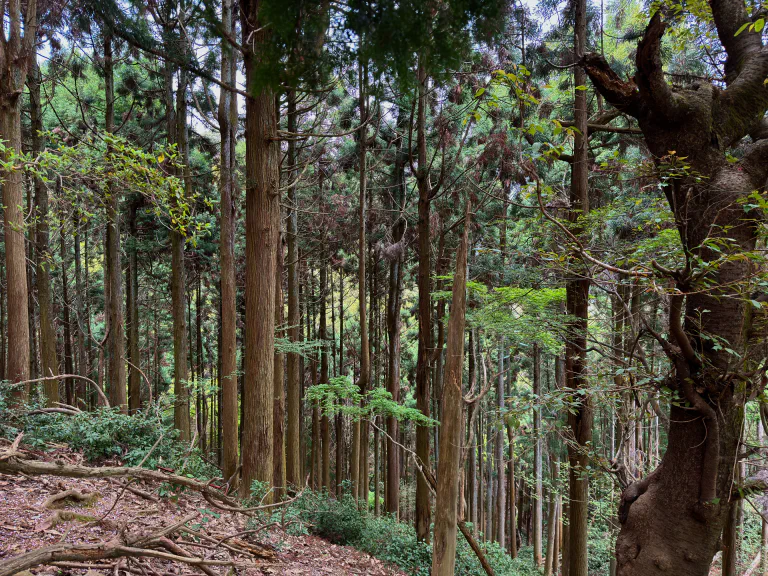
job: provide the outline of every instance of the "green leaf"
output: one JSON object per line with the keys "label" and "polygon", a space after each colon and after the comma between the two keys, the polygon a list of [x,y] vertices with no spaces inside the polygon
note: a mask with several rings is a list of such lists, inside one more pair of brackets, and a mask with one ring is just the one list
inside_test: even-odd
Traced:
{"label": "green leaf", "polygon": [[575,87],[575,90],[583,91],[587,90],[587,87],[583,85],[580,85]]}
{"label": "green leaf", "polygon": [[761,18],[754,22],[754,31],[760,33],[763,29],[765,25],[765,18]]}
{"label": "green leaf", "polygon": [[750,23],[748,22],[744,24],[735,32],[734,36],[737,36],[741,34],[746,28],[750,26]]}
{"label": "green leaf", "polygon": [[476,92],[474,96],[476,98],[478,98],[483,95],[485,91],[485,87],[480,87]]}

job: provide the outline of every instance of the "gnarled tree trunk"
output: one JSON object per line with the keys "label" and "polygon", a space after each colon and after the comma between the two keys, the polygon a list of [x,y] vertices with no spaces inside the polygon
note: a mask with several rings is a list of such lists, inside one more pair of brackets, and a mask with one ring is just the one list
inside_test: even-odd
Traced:
{"label": "gnarled tree trunk", "polygon": [[[763,117],[768,106],[768,89],[762,84],[768,72],[768,50],[762,44],[761,35],[747,31],[736,36],[740,26],[750,22],[743,3],[738,0],[713,0],[710,4],[721,43],[727,52],[725,88],[704,83],[687,88],[672,88],[665,80],[659,51],[665,26],[658,12],[652,18],[637,49],[635,81],[623,81],[598,54],[589,54],[582,60],[588,74],[607,101],[638,120],[651,154],[667,163],[684,156],[688,170],[666,180],[664,190],[676,220],[688,264],[680,271],[657,270],[658,275],[669,277],[676,283],[670,296],[669,341],[657,336],[675,368],[675,377],[669,382],[689,405],[671,407],[667,449],[657,470],[624,491],[619,516],[621,527],[616,550],[619,576],[670,574],[689,576],[707,576],[727,517],[744,404],[751,383],[763,380],[760,369],[765,357],[764,347],[754,340],[749,280],[754,270],[744,257],[717,262],[723,252],[742,255],[754,249],[758,224],[755,214],[746,212],[740,200],[756,190],[764,191],[768,170],[768,130]],[[727,162],[725,152],[750,134],[754,141],[739,162]],[[697,270],[698,261],[712,267],[706,274]],[[718,242],[718,251],[706,247]]]}

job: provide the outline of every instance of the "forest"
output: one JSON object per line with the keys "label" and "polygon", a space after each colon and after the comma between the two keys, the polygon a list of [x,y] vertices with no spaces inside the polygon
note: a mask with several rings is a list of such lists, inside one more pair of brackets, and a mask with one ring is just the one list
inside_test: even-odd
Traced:
{"label": "forest", "polygon": [[153,576],[299,574],[582,576],[768,576],[768,33],[764,0],[0,0],[0,187],[0,575]]}

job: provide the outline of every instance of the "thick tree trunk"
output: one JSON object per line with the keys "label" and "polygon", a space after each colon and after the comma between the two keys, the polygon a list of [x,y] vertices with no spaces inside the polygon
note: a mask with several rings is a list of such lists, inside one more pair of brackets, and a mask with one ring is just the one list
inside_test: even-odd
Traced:
{"label": "thick tree trunk", "polygon": [[438,463],[437,478],[435,528],[431,576],[453,576],[455,564],[457,528],[458,477],[460,460],[463,400],[462,379],[464,356],[468,233],[470,224],[468,203],[463,236],[457,252],[456,269],[453,282],[451,312],[449,319],[445,385],[442,402],[441,411],[443,417],[440,429],[440,443],[442,447]]}
{"label": "thick tree trunk", "polygon": [[[247,49],[245,56],[246,84],[249,95],[246,101],[246,281],[245,379],[243,385],[244,419],[243,426],[243,459],[241,494],[247,495],[252,481],[256,480],[270,486],[272,482],[274,347],[275,272],[279,225],[279,143],[276,138],[276,120],[275,99],[271,89],[257,83],[258,55]],[[243,44],[254,47],[255,52],[266,40],[270,31],[259,23],[259,0],[245,0],[240,3]]]}
{"label": "thick tree trunk", "polygon": [[[703,83],[691,89],[677,89],[666,83],[661,65],[660,47],[665,25],[658,11],[652,18],[637,49],[635,82],[624,82],[598,54],[588,54],[582,61],[594,84],[611,104],[637,118],[650,152],[657,158],[673,155],[683,158],[694,176],[684,174],[671,179],[664,186],[690,266],[673,275],[676,284],[669,298],[669,340],[658,338],[675,369],[674,377],[668,380],[688,405],[672,404],[667,449],[657,470],[624,490],[619,516],[622,526],[616,544],[618,576],[662,575],[707,576],[726,521],[734,482],[734,465],[741,434],[745,403],[751,383],[733,373],[735,357],[746,375],[764,364],[763,336],[755,329],[752,307],[745,297],[754,290],[750,283],[754,270],[744,257],[720,260],[723,251],[707,248],[714,241],[740,257],[754,250],[758,228],[741,201],[753,191],[762,189],[768,176],[768,140],[760,139],[759,127],[768,105],[764,82],[768,57],[759,34],[737,34],[739,27],[750,22],[744,4],[729,0],[713,0],[710,5],[720,40],[726,51],[726,89]],[[756,140],[738,163],[727,162],[725,151],[753,132]],[[695,274],[700,261],[710,268],[701,281]]]}
{"label": "thick tree trunk", "polygon": [[[24,225],[22,172],[18,170],[0,172],[3,181],[4,231],[7,291],[7,338],[8,345],[6,371],[6,377],[13,383],[28,380],[30,359],[30,340],[28,291]],[[6,20],[10,33],[0,53],[0,84],[3,88],[0,98],[0,136],[9,150],[18,154],[22,153],[21,130],[21,95],[30,63],[34,57],[34,49],[37,15],[36,0],[30,0],[22,13],[20,2],[9,2]],[[14,390],[14,396],[20,400],[27,400],[29,389],[28,384]]]}

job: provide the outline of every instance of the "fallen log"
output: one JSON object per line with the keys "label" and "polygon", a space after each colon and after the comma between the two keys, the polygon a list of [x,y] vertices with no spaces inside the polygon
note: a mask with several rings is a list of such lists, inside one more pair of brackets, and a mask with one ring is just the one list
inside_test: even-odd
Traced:
{"label": "fallen log", "polygon": [[60,461],[52,462],[33,460],[12,455],[0,461],[0,473],[11,474],[24,474],[32,476],[47,475],[60,477],[81,478],[113,478],[130,477],[148,481],[166,482],[191,489],[201,493],[208,498],[224,503],[231,512],[248,513],[260,510],[260,507],[244,509],[239,506],[235,500],[229,497],[221,491],[207,484],[193,478],[137,467],[91,467],[64,463]]}

